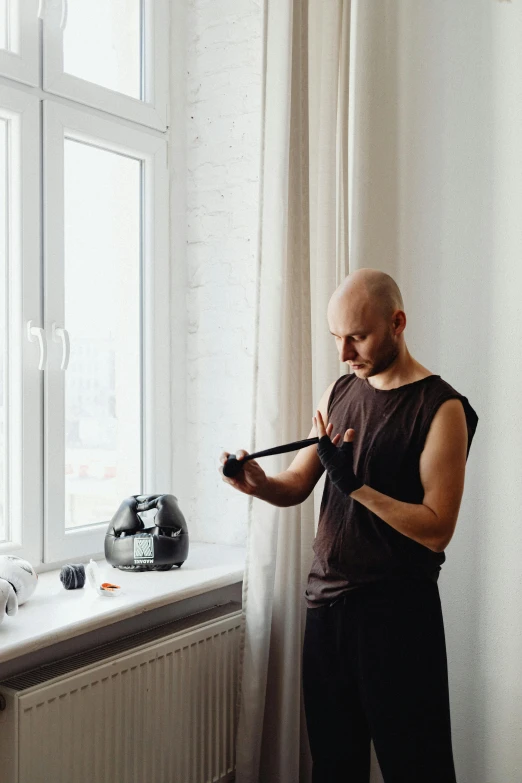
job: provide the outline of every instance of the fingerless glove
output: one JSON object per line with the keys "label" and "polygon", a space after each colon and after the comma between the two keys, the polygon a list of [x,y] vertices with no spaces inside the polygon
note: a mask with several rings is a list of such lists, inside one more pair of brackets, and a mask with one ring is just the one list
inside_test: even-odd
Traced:
{"label": "fingerless glove", "polygon": [[320,461],[326,470],[331,481],[341,492],[348,496],[357,489],[363,486],[363,482],[358,479],[353,470],[353,442],[349,442],[343,441],[341,447],[336,447],[332,442],[328,435],[324,435],[318,440],[317,450]]}

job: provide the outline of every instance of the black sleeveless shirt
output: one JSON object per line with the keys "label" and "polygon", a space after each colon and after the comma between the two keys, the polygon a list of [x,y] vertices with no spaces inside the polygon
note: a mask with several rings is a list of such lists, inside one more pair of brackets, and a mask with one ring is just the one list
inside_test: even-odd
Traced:
{"label": "black sleeveless shirt", "polygon": [[[341,376],[335,383],[328,402],[328,419],[333,425],[333,433],[343,434],[350,427],[355,429],[354,452],[354,472],[367,486],[403,502],[422,504],[424,491],[420,478],[420,458],[431,423],[440,405],[455,397],[463,402],[468,431],[467,455],[477,426],[478,417],[466,398],[457,392],[437,374],[390,390],[377,390],[365,379],[350,374]],[[388,579],[415,578],[437,581],[446,554],[436,552],[397,531],[360,503],[337,490],[326,475],[316,538],[313,545],[314,557],[305,594],[307,606],[311,608],[333,601],[345,592],[367,583]]]}

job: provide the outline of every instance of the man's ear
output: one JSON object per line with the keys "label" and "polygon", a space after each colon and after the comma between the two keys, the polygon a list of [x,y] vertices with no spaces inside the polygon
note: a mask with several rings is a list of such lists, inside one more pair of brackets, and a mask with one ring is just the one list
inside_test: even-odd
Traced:
{"label": "man's ear", "polygon": [[393,328],[396,336],[400,335],[404,331],[406,324],[406,315],[404,311],[400,310],[394,313],[393,320]]}

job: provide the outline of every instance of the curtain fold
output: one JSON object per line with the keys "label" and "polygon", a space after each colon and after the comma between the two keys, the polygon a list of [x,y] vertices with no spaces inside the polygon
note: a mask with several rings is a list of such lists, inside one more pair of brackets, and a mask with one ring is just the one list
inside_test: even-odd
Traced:
{"label": "curtain fold", "polygon": [[[313,411],[326,387],[342,372],[326,320],[326,304],[336,286],[348,272],[348,98],[350,48],[350,1],[338,0],[300,2],[296,0],[265,0],[264,30],[262,167],[261,180],[252,449],[259,449],[305,437],[311,428]],[[243,591],[244,618],[240,662],[239,716],[236,749],[236,783],[292,783],[311,781],[311,766],[301,693],[301,656],[306,608],[303,596],[312,559],[321,481],[313,495],[297,507],[279,508],[253,498],[250,504],[248,542]],[[262,466],[270,476],[285,470],[295,454],[266,457]]]}

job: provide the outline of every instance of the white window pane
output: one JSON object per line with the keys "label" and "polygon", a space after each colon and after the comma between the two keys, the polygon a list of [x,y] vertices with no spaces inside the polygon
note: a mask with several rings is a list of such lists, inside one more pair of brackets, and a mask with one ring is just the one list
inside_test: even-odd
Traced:
{"label": "white window pane", "polygon": [[8,415],[7,382],[7,327],[8,323],[7,270],[8,266],[6,237],[7,205],[7,127],[5,121],[0,120],[0,306],[1,310],[0,331],[0,541],[8,540],[9,536],[8,524],[7,493],[7,469],[8,465],[7,460],[8,453],[7,430]]}
{"label": "white window pane", "polygon": [[22,0],[0,0],[0,49],[8,50],[15,53],[19,53],[19,10],[20,12],[19,4]]}
{"label": "white window pane", "polygon": [[8,30],[7,23],[8,25],[7,10],[7,0],[0,0],[0,49],[8,49]]}
{"label": "white window pane", "polygon": [[136,160],[71,140],[65,140],[65,325],[70,334],[71,352],[70,363],[65,375],[65,407],[66,427],[65,440],[66,528],[93,524],[110,519],[124,498],[141,492],[141,329],[140,325],[141,215],[141,163]]}
{"label": "white window pane", "polygon": [[141,30],[141,0],[69,0],[67,23],[64,34],[64,71],[85,80],[138,99],[142,99]]}

